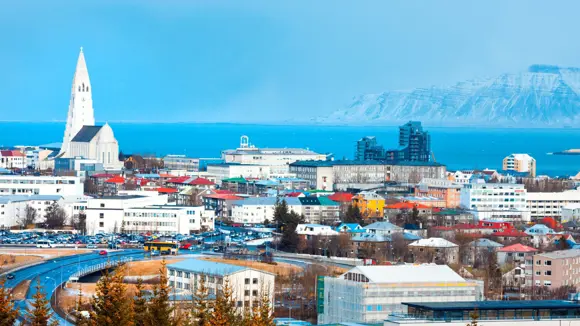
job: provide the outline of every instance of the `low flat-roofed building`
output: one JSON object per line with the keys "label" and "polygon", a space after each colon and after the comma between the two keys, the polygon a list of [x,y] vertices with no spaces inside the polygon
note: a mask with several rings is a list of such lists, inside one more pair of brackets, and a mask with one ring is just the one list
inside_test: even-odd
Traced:
{"label": "low flat-roofed building", "polygon": [[467,281],[446,265],[424,264],[422,265],[362,266],[355,267],[338,277],[318,277],[317,282],[318,314],[318,324],[347,322],[358,323],[376,323],[381,322],[390,314],[397,312],[407,312],[403,302],[426,301],[450,302],[460,300],[482,300],[482,284],[474,281]]}
{"label": "low flat-roofed building", "polygon": [[201,281],[201,277],[205,279],[205,285],[208,289],[210,297],[214,297],[220,294],[223,288],[227,281],[232,290],[232,298],[236,305],[240,310],[249,309],[261,299],[263,294],[266,293],[270,299],[270,307],[274,307],[275,274],[246,267],[227,264],[198,259],[188,259],[179,262],[167,265],[168,285],[176,289],[185,293],[194,294]]}
{"label": "low flat-roofed building", "polygon": [[420,326],[436,324],[442,324],[452,326],[472,325],[473,315],[477,314],[477,324],[499,326],[523,325],[553,326],[566,325],[576,326],[580,325],[580,305],[579,301],[551,300],[519,301],[470,301],[448,302],[407,302],[403,303],[407,308],[407,314],[391,314],[384,322],[384,326],[404,325],[409,326]]}

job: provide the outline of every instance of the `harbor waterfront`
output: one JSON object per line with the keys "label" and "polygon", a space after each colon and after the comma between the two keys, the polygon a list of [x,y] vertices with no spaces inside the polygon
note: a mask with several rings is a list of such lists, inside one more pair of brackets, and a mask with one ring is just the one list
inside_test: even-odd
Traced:
{"label": "harbor waterfront", "polygon": [[[397,126],[373,126],[367,127],[347,126],[286,125],[231,124],[219,123],[113,123],[109,124],[114,128],[122,153],[149,153],[161,156],[168,154],[184,154],[191,157],[213,157],[219,156],[222,149],[235,147],[238,143],[241,135],[248,135],[255,145],[261,147],[278,146],[282,144],[286,147],[309,148],[320,153],[332,153],[336,159],[352,159],[356,141],[364,136],[373,135],[385,146],[396,147]],[[455,128],[430,127],[426,125],[432,136],[432,148],[436,161],[446,165],[450,170],[459,169],[501,169],[502,159],[511,153],[528,153],[537,160],[537,174],[554,176],[575,175],[580,169],[580,156],[570,155],[548,155],[551,153],[579,146],[580,130],[571,128],[561,129]],[[3,132],[0,138],[0,146],[44,144],[51,141],[60,142],[65,124],[60,122],[0,122],[0,128]]]}

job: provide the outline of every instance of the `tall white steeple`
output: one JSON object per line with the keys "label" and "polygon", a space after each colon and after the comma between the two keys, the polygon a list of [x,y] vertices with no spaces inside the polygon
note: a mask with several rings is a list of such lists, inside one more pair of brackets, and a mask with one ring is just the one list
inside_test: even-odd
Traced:
{"label": "tall white steeple", "polygon": [[84,125],[93,126],[95,122],[92,100],[92,89],[82,47],[81,47],[73,79],[66,127],[60,154],[62,156],[68,156],[70,144],[71,141]]}

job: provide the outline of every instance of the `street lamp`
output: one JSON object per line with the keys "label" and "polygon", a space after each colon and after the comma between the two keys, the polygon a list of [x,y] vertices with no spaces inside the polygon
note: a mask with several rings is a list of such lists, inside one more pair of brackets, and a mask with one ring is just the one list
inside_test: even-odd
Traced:
{"label": "street lamp", "polygon": [[55,293],[54,304],[58,303],[57,302],[57,296],[58,294],[57,289],[57,285],[56,280],[52,278],[47,276],[46,278],[45,276],[45,279],[50,280],[54,283],[54,291]]}

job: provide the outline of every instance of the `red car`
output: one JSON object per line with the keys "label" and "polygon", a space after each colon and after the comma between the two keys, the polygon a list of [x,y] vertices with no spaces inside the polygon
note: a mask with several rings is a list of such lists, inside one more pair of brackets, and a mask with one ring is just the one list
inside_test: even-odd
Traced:
{"label": "red car", "polygon": [[99,255],[106,255],[109,253],[105,250],[101,250],[99,253]]}
{"label": "red car", "polygon": [[193,245],[190,243],[184,243],[186,244],[182,244],[180,247],[180,249],[188,250]]}

